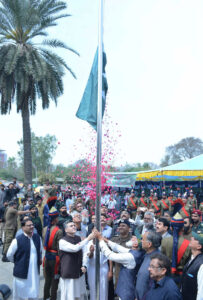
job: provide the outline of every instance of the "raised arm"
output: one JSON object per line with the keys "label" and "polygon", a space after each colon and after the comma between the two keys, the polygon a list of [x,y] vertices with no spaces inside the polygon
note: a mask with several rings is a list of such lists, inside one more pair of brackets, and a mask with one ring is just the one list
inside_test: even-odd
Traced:
{"label": "raised arm", "polygon": [[88,243],[88,239],[87,238],[75,245],[68,242],[63,239],[62,238],[59,242],[59,250],[65,251],[66,252],[70,252],[74,253],[79,251]]}
{"label": "raised arm", "polygon": [[[103,240],[100,240],[99,244],[102,252],[108,259],[113,261],[119,263],[123,264],[123,266],[129,269],[131,269],[135,268],[136,264],[133,256],[130,252],[120,253],[116,253],[110,250],[106,244]],[[129,252],[129,249],[128,250]]]}
{"label": "raised arm", "polygon": [[131,250],[128,248],[126,248],[120,245],[109,240],[108,243],[108,244],[113,251],[119,253],[127,253]]}

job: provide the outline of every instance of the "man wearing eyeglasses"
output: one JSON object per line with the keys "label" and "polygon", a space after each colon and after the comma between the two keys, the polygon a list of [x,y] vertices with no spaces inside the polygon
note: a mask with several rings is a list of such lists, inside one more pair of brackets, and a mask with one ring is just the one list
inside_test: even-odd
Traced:
{"label": "man wearing eyeglasses", "polygon": [[158,300],[156,299],[163,300],[165,299],[170,300],[182,300],[182,297],[180,292],[177,286],[173,280],[173,279],[167,276],[170,275],[170,261],[166,256],[161,253],[157,253],[153,255],[152,254],[150,264],[148,269],[150,274],[150,278],[152,279],[151,287],[150,288],[144,296],[143,299],[148,300]]}
{"label": "man wearing eyeglasses", "polygon": [[39,295],[40,273],[41,256],[42,246],[40,236],[37,234],[33,233],[34,229],[34,225],[30,219],[22,220],[21,226],[22,224],[23,233],[13,240],[9,248],[7,253],[7,257],[10,261],[14,262],[14,267],[13,276],[14,274],[13,283],[13,300],[21,300],[26,299],[33,300],[38,299]]}

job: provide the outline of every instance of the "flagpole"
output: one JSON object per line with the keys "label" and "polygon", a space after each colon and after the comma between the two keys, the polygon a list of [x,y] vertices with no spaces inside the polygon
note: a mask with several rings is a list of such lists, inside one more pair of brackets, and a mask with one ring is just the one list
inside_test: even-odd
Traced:
{"label": "flagpole", "polygon": [[[100,218],[101,196],[101,167],[102,145],[102,83],[103,61],[103,0],[99,0],[99,15],[98,38],[98,91],[97,114],[97,157],[96,192],[96,227],[99,232],[101,227],[100,224]],[[95,272],[96,294],[96,300],[100,300],[100,254],[99,243],[96,239],[96,268]]]}

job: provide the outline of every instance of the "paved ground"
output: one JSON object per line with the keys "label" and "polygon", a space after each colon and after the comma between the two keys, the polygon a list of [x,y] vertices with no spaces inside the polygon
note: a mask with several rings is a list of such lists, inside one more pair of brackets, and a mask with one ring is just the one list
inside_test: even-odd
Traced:
{"label": "paved ground", "polygon": [[[7,284],[11,289],[12,291],[12,287],[13,275],[12,276],[13,269],[13,263],[9,262],[2,262],[2,247],[0,247],[0,284]],[[43,298],[43,294],[44,280],[42,273],[42,267],[40,273],[41,274],[40,279],[40,300],[44,299]],[[8,300],[12,300],[13,299],[12,294],[8,299]],[[58,292],[58,296],[57,299],[60,299],[60,296]]]}
{"label": "paved ground", "polygon": [[[12,291],[13,275],[13,263],[9,262],[2,262],[2,247],[0,247],[0,284],[5,284],[9,286]],[[39,300],[43,300],[43,294],[44,280],[42,268],[41,266],[40,275],[40,296]],[[57,300],[60,300],[60,291],[58,291],[58,293]],[[8,300],[16,300],[14,299],[13,299],[12,294],[11,295],[8,299]]]}

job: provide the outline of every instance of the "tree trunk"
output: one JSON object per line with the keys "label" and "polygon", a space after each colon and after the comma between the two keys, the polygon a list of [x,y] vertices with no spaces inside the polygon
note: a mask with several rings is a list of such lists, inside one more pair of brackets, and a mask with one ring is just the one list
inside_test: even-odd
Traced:
{"label": "tree trunk", "polygon": [[23,130],[23,140],[24,158],[24,182],[27,186],[27,184],[32,184],[32,164],[31,145],[31,138],[30,121],[30,117],[28,105],[28,101],[24,101],[27,103],[25,104],[24,105],[22,111]]}

